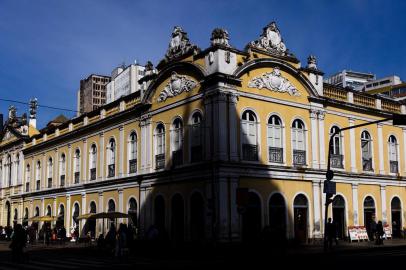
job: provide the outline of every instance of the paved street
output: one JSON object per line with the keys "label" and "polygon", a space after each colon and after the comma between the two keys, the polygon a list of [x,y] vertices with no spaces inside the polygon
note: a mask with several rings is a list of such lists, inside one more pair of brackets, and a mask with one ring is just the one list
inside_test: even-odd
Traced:
{"label": "paved street", "polygon": [[242,267],[257,269],[264,264],[269,265],[280,263],[289,267],[306,266],[315,269],[323,268],[336,269],[352,269],[360,266],[373,268],[395,264],[402,263],[406,257],[406,241],[387,241],[384,246],[375,246],[370,243],[355,243],[351,245],[343,243],[333,251],[324,253],[321,246],[313,245],[299,247],[289,250],[283,254],[279,252],[273,253],[269,250],[245,249],[238,247],[220,247],[202,250],[190,248],[184,249],[169,249],[159,254],[152,252],[142,252],[124,259],[116,259],[99,251],[94,247],[83,247],[75,245],[69,245],[65,247],[58,247],[44,248],[40,245],[29,251],[29,263],[14,264],[10,260],[10,253],[7,249],[7,243],[0,243],[0,269],[107,269],[111,268],[126,269],[205,269],[213,267],[219,268]]}

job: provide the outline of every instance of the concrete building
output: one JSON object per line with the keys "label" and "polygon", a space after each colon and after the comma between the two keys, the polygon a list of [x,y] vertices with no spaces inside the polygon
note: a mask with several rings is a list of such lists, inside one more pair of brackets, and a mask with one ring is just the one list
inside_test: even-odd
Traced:
{"label": "concrete building", "polygon": [[106,103],[106,85],[111,81],[111,77],[108,76],[91,74],[89,77],[80,81],[80,89],[78,90],[77,97],[78,102],[77,107],[78,115],[92,111],[100,107]]}
{"label": "concrete building", "polygon": [[336,86],[347,88],[347,87],[353,89],[353,90],[362,91],[364,84],[369,82],[375,80],[376,76],[374,74],[354,71],[348,70],[344,70],[342,71],[337,73],[333,75],[326,79],[325,80],[326,83]]}
{"label": "concrete building", "polygon": [[107,85],[107,103],[113,102],[123,96],[125,96],[130,94],[141,90],[141,85],[137,82],[145,75],[145,67],[140,65],[132,64],[126,67],[124,66],[115,68],[112,72],[111,77],[111,81]]}

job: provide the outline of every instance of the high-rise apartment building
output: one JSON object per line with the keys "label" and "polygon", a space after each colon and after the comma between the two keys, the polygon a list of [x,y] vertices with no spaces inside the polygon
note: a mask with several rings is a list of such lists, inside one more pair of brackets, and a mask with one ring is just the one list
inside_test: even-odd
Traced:
{"label": "high-rise apartment building", "polygon": [[111,81],[111,77],[108,76],[91,74],[89,77],[80,81],[80,88],[78,91],[78,103],[77,108],[78,114],[82,114],[96,109],[105,104],[106,104],[106,85]]}
{"label": "high-rise apartment building", "polygon": [[325,80],[325,82],[332,85],[346,88],[346,87],[350,88],[354,90],[361,91],[366,83],[372,81],[376,79],[375,75],[370,73],[360,72],[348,70],[343,70],[331,76]]}

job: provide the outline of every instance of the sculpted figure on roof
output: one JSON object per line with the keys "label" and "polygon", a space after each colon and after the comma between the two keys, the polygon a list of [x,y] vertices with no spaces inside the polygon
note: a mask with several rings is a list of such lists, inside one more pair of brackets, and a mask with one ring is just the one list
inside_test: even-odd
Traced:
{"label": "sculpted figure on roof", "polygon": [[197,46],[191,43],[188,37],[186,32],[179,26],[175,26],[174,28],[169,46],[165,56],[165,60],[169,61],[179,57],[193,51],[198,48],[197,47]]}
{"label": "sculpted figure on roof", "polygon": [[267,51],[273,53],[284,55],[286,54],[287,50],[282,38],[279,30],[275,22],[272,22],[263,28],[263,32],[258,40],[254,41],[251,42],[250,45],[255,48]]}

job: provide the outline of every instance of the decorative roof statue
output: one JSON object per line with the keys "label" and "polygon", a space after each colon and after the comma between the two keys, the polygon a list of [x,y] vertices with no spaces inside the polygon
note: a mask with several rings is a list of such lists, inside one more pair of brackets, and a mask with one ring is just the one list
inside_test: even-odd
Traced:
{"label": "decorative roof statue", "polygon": [[287,49],[284,43],[279,30],[275,22],[272,22],[263,28],[263,32],[258,40],[254,41],[252,41],[249,45],[252,47],[272,53],[282,55],[286,55],[287,53]]}
{"label": "decorative roof statue", "polygon": [[198,49],[198,47],[190,42],[186,32],[179,26],[175,26],[172,35],[170,43],[166,53],[165,58],[166,61],[170,61],[174,59],[182,56],[189,53],[193,52]]}
{"label": "decorative roof statue", "polygon": [[154,69],[153,66],[153,65],[151,61],[147,61],[147,62],[145,66],[145,71],[152,71]]}
{"label": "decorative roof statue", "polygon": [[37,98],[32,98],[34,99],[30,99],[29,104],[30,108],[29,113],[30,111],[30,119],[35,119],[36,117],[38,105]]}
{"label": "decorative roof statue", "polygon": [[313,69],[317,69],[317,60],[315,56],[313,55],[309,55],[309,57],[307,59],[307,68]]}
{"label": "decorative roof statue", "polygon": [[221,45],[226,47],[230,47],[229,42],[229,34],[227,30],[225,29],[220,28],[216,28],[212,31],[211,40],[210,38],[212,47],[213,46],[217,45]]}
{"label": "decorative roof statue", "polygon": [[12,122],[17,119],[16,111],[17,111],[16,107],[12,105],[10,105],[9,108],[8,121],[11,122]]}

